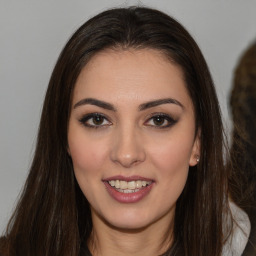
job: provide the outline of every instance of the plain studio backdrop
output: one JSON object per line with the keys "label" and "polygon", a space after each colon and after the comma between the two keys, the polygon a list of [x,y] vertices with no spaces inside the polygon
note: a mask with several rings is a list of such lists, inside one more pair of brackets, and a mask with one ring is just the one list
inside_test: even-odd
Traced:
{"label": "plain studio backdrop", "polygon": [[106,0],[46,0],[42,1],[36,0],[0,0],[0,233],[3,231],[25,180],[33,155],[37,132],[43,100],[49,79],[53,68],[61,49],[74,31],[89,18],[106,9],[113,7],[124,7],[132,5],[143,5],[159,9],[174,17],[186,27],[198,43],[207,61],[214,80],[219,98],[225,124],[229,135],[231,130],[230,118],[228,108],[228,102],[234,68],[242,52],[256,37],[256,0],[156,0],[128,1]]}

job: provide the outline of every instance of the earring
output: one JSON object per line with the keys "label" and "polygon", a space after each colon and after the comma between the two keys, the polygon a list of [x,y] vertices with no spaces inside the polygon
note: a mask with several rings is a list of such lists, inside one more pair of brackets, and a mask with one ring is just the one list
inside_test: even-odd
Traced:
{"label": "earring", "polygon": [[199,155],[196,155],[196,162],[199,163],[200,159]]}

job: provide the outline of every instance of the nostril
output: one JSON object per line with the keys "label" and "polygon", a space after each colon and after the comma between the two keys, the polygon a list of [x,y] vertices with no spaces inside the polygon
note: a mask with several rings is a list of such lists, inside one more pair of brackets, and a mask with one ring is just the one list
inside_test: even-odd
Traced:
{"label": "nostril", "polygon": [[116,162],[127,168],[128,168],[137,164],[140,162],[137,158],[135,158],[127,156],[120,156],[122,157],[118,157],[115,161]]}
{"label": "nostril", "polygon": [[144,161],[145,157],[143,152],[140,152],[136,151],[131,154],[132,153],[126,153],[119,151],[114,153],[111,158],[113,162],[117,163],[123,166],[124,167],[128,168],[135,165],[139,164],[139,163]]}
{"label": "nostril", "polygon": [[143,145],[134,130],[128,131],[130,130],[125,129],[119,134],[114,134],[116,135],[113,141],[113,144],[111,150],[110,157],[112,161],[121,165],[126,168],[136,165],[145,160],[145,153]]}

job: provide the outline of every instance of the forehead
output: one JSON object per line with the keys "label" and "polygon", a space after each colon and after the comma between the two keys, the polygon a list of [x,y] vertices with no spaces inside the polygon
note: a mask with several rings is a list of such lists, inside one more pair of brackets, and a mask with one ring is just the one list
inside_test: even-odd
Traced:
{"label": "forehead", "polygon": [[136,50],[132,49],[126,50],[112,50],[105,50],[95,55],[82,70],[76,82],[74,93],[74,100],[78,100],[82,97],[95,97],[106,100],[106,98],[114,103],[118,100],[126,100],[131,99],[133,105],[135,99],[142,101],[151,100],[154,98],[158,98],[175,97],[179,100],[185,101],[189,104],[191,104],[191,100],[188,94],[184,78],[182,69],[159,51],[150,49],[146,49]]}

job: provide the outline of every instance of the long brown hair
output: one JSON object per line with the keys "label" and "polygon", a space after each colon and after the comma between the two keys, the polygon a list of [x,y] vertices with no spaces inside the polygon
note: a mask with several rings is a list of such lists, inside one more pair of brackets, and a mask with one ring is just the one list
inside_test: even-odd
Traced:
{"label": "long brown hair", "polygon": [[197,131],[200,129],[201,148],[200,163],[195,167],[191,167],[185,188],[177,202],[175,218],[174,237],[174,244],[165,255],[173,255],[181,247],[182,255],[191,256],[203,256],[207,252],[207,256],[220,256],[224,239],[222,217],[227,208],[227,176],[223,161],[223,132],[220,111],[212,79],[204,58],[199,48],[193,39],[183,26],[167,15],[157,10],[139,7],[129,7],[109,10],[99,14],[88,21],[75,32],[62,51],[53,71],[45,98],[39,130],[34,159],[22,194],[16,209],[10,221],[1,246],[5,255],[48,256],[68,256],[89,255],[89,251],[82,253],[82,248],[86,248],[86,242],[91,233],[92,227],[89,205],[78,185],[74,176],[72,162],[67,152],[67,127],[69,120],[71,99],[75,83],[81,70],[91,58],[98,52],[108,48],[117,49],[124,49],[131,48],[138,49],[147,48],[159,50],[171,60],[182,68],[188,91],[194,105]]}

